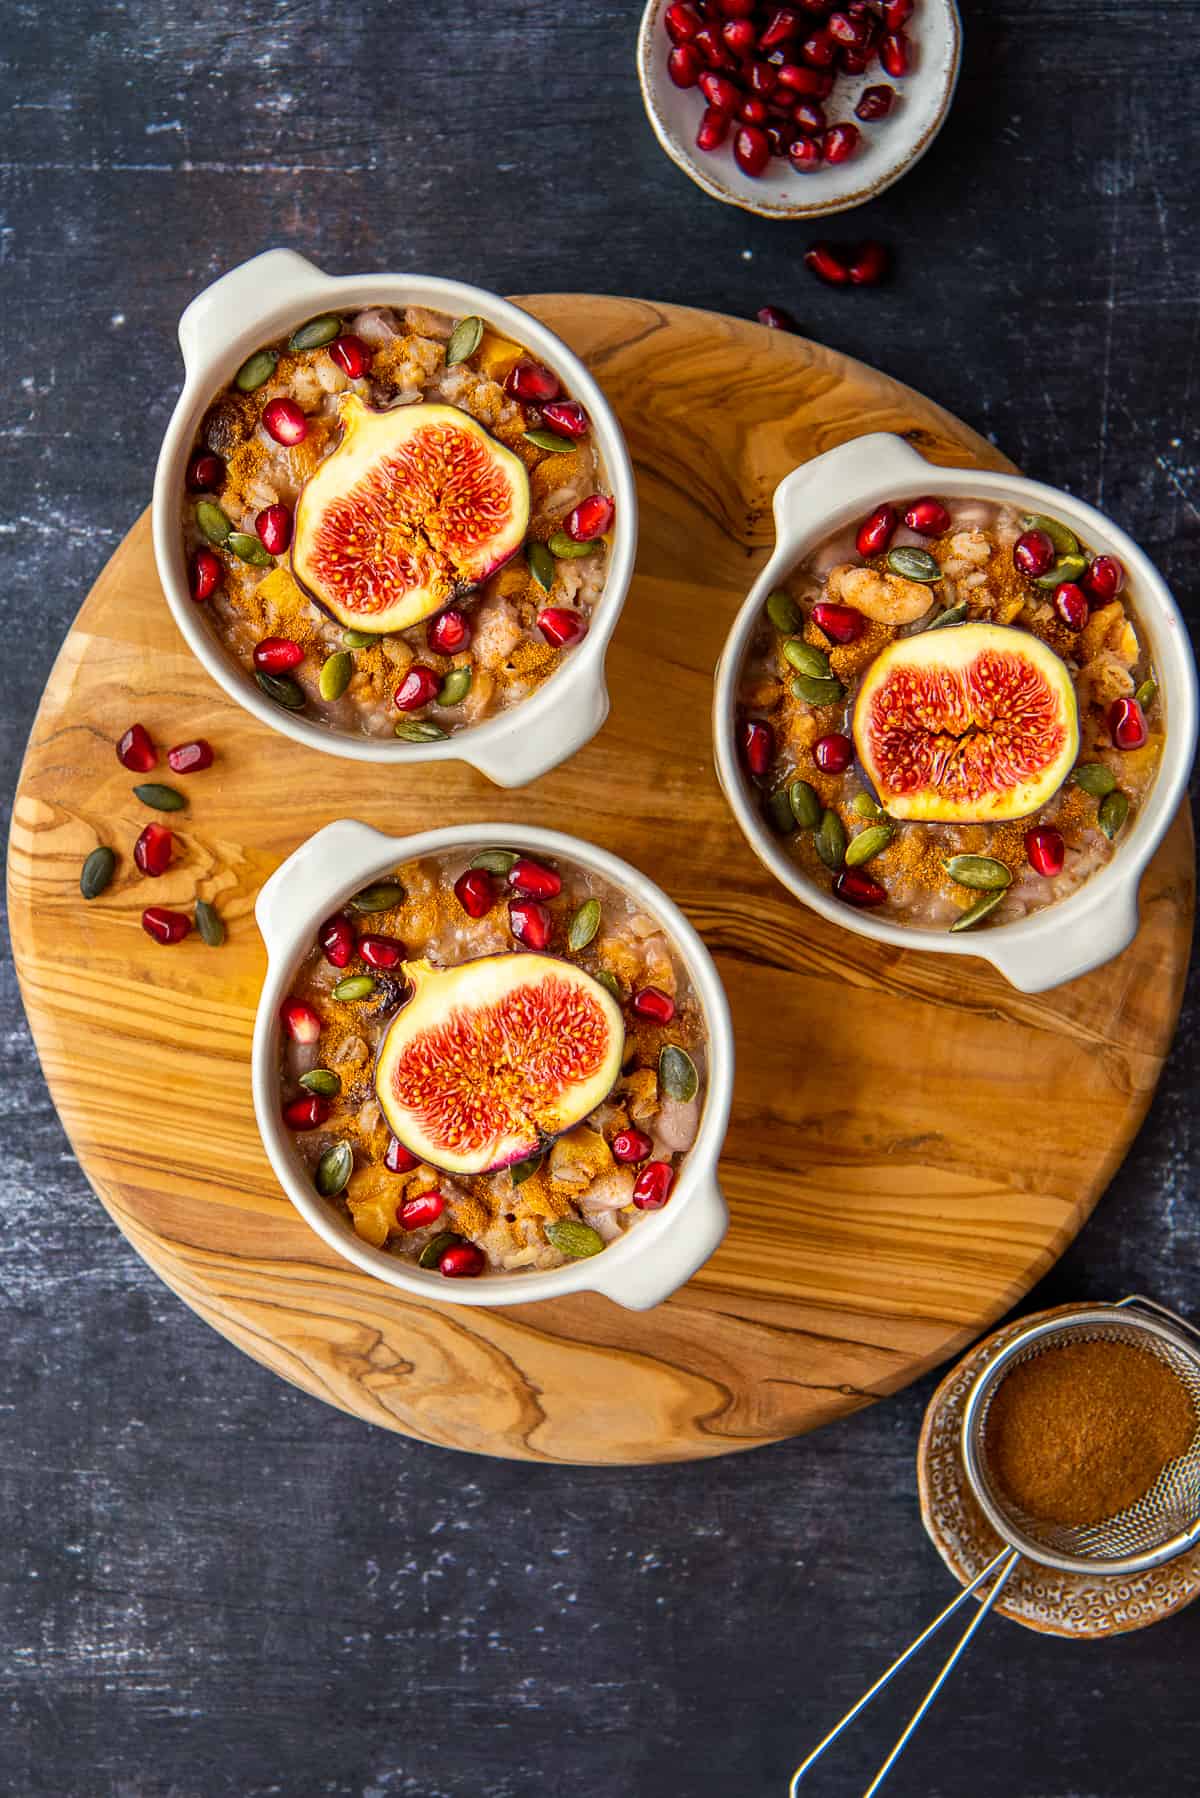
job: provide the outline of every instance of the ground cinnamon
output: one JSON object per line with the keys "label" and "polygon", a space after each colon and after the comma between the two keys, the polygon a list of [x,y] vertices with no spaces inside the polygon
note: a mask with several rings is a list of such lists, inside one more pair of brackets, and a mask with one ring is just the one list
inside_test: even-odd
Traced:
{"label": "ground cinnamon", "polygon": [[986,1416],[986,1450],[992,1476],[1004,1495],[1034,1519],[1076,1527],[1098,1523],[1135,1503],[1149,1490],[1164,1467],[1190,1447],[1200,1421],[1188,1391],[1164,1363],[1146,1350],[1115,1340],[1093,1339],[1049,1349],[1018,1366],[1001,1384]]}

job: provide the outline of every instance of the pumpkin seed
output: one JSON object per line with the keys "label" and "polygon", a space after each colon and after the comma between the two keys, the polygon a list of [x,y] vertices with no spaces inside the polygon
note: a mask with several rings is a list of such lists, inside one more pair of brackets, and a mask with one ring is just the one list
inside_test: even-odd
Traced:
{"label": "pumpkin seed", "polygon": [[1112,792],[1116,786],[1116,777],[1109,767],[1104,763],[1078,764],[1073,771],[1073,779],[1076,785],[1089,794],[1101,799]]}
{"label": "pumpkin seed", "polygon": [[519,1187],[539,1169],[545,1158],[545,1150],[539,1150],[532,1155],[510,1166],[510,1172],[513,1188]]}
{"label": "pumpkin seed", "polygon": [[1129,801],[1127,796],[1119,790],[1114,790],[1105,797],[1100,806],[1098,814],[1098,822],[1101,829],[1110,841],[1115,839],[1126,822],[1129,811]]}
{"label": "pumpkin seed", "polygon": [[984,894],[969,906],[950,927],[951,934],[972,928],[977,923],[990,914],[1003,901],[1006,889],[1002,888]]}
{"label": "pumpkin seed", "polygon": [[670,1098],[686,1103],[693,1099],[698,1091],[699,1082],[697,1071],[690,1055],[681,1047],[675,1044],[665,1044],[660,1052],[658,1074],[660,1089]]}
{"label": "pumpkin seed", "polygon": [[1081,553],[1067,553],[1059,556],[1055,563],[1047,572],[1036,578],[1035,584],[1041,588],[1052,589],[1064,582],[1074,582],[1083,574],[1087,566],[1087,558]]}
{"label": "pumpkin seed", "polygon": [[403,902],[405,895],[404,888],[397,882],[380,882],[363,889],[349,901],[350,910],[360,914],[373,914],[392,909]]}
{"label": "pumpkin seed", "polygon": [[548,550],[554,557],[564,559],[576,559],[587,555],[601,546],[598,541],[577,542],[561,530],[552,534],[547,543]]}
{"label": "pumpkin seed", "polygon": [[341,698],[350,683],[354,667],[353,656],[346,650],[332,653],[323,663],[319,678],[319,688],[322,699],[331,703]]}
{"label": "pumpkin seed", "polygon": [[342,1084],[339,1076],[331,1070],[324,1068],[315,1068],[301,1076],[299,1084],[308,1091],[329,1098],[337,1097],[340,1093]]}
{"label": "pumpkin seed", "polygon": [[884,815],[882,809],[869,793],[861,790],[850,803],[851,810],[859,817],[868,820],[880,818]]}
{"label": "pumpkin seed", "polygon": [[257,670],[254,677],[261,690],[277,703],[289,710],[300,710],[306,705],[306,696],[300,684],[290,676],[273,674]]}
{"label": "pumpkin seed", "polygon": [[274,559],[255,535],[238,531],[230,533],[226,540],[226,547],[242,561],[252,566],[265,567],[274,567]]}
{"label": "pumpkin seed", "polygon": [[993,858],[979,855],[964,854],[954,856],[943,862],[944,869],[956,883],[971,889],[989,891],[1006,889],[1012,882],[1012,871],[1002,862]]}
{"label": "pumpkin seed", "polygon": [[597,971],[595,978],[613,997],[618,1003],[622,1003],[624,999],[624,993],[619,979],[608,969]]}
{"label": "pumpkin seed", "polygon": [[446,349],[445,366],[449,368],[470,358],[478,348],[482,340],[485,327],[482,319],[471,314],[458,321],[451,334]]}
{"label": "pumpkin seed", "polygon": [[443,681],[437,695],[437,704],[444,706],[452,706],[462,702],[470,688],[472,679],[472,668],[468,665],[452,668]]}
{"label": "pumpkin seed", "polygon": [[825,809],[814,836],[814,844],[821,861],[832,871],[837,871],[843,866],[847,843],[846,832],[838,813],[831,809]]}
{"label": "pumpkin seed", "polygon": [[573,451],[575,447],[571,440],[548,430],[536,429],[523,432],[525,440],[538,448],[551,453],[568,453]]}
{"label": "pumpkin seed", "polygon": [[1158,686],[1156,681],[1153,677],[1149,677],[1138,686],[1135,695],[1136,702],[1145,710],[1150,709],[1158,695]]}
{"label": "pumpkin seed", "polygon": [[785,787],[776,790],[766,801],[765,810],[768,821],[777,834],[786,835],[794,831],[798,823],[792,809],[789,789]]}
{"label": "pumpkin seed", "polygon": [[224,943],[226,933],[224,922],[215,908],[210,902],[201,899],[195,902],[195,920],[198,932],[205,944],[211,947],[219,947]]}
{"label": "pumpkin seed", "polygon": [[845,864],[849,867],[863,866],[886,848],[891,840],[892,832],[890,825],[878,823],[857,834],[848,843],[845,853]]}
{"label": "pumpkin seed", "polygon": [[106,846],[99,846],[88,855],[82,867],[80,878],[80,890],[85,900],[91,900],[101,895],[111,883],[115,871],[116,859],[114,851]]}
{"label": "pumpkin seed", "polygon": [[806,643],[802,639],[793,637],[784,642],[782,652],[785,659],[799,674],[818,680],[827,681],[833,678],[828,657],[819,649]]}
{"label": "pumpkin seed", "polygon": [[1020,515],[1020,523],[1024,531],[1039,530],[1049,537],[1059,555],[1076,554],[1080,553],[1080,544],[1074,533],[1059,521],[1047,515],[1030,513]]}
{"label": "pumpkin seed", "polygon": [[235,384],[242,392],[251,392],[262,386],[273,374],[278,362],[278,354],[270,350],[259,350],[254,353],[241,365],[235,377]]}
{"label": "pumpkin seed", "polygon": [[821,822],[822,810],[821,800],[812,785],[803,779],[796,779],[788,788],[788,799],[796,824],[805,829],[816,829]]}
{"label": "pumpkin seed", "polygon": [[539,541],[531,541],[527,548],[527,560],[532,574],[545,591],[549,592],[553,584],[555,576],[554,559],[546,545]]}
{"label": "pumpkin seed", "polygon": [[601,916],[601,905],[599,899],[591,898],[583,903],[572,916],[568,930],[568,947],[573,951],[580,951],[593,940],[599,928]]}
{"label": "pumpkin seed", "polygon": [[500,877],[506,877],[520,857],[516,852],[498,848],[480,851],[471,861],[469,865],[473,868],[481,868]]}
{"label": "pumpkin seed", "polygon": [[891,572],[903,578],[923,584],[932,584],[941,580],[942,572],[936,560],[929,551],[913,547],[903,546],[889,550],[886,559],[886,565]]}
{"label": "pumpkin seed", "polygon": [[463,1240],[456,1232],[446,1231],[439,1234],[426,1243],[418,1257],[418,1265],[425,1269],[436,1269],[442,1257],[449,1248],[457,1245]]}
{"label": "pumpkin seed", "polygon": [[595,1229],[580,1221],[569,1218],[562,1218],[545,1224],[544,1231],[547,1239],[561,1252],[574,1259],[586,1258],[601,1252],[605,1246],[603,1240]]}
{"label": "pumpkin seed", "polygon": [[424,719],[402,718],[395,723],[394,736],[410,742],[428,742],[444,739],[447,735],[446,730],[434,720]]}
{"label": "pumpkin seed", "polygon": [[211,542],[218,544],[227,543],[233,529],[232,522],[216,502],[206,499],[198,502],[195,509],[196,522],[203,535]]}
{"label": "pumpkin seed", "polygon": [[341,319],[332,315],[323,315],[309,321],[297,329],[289,339],[288,346],[289,351],[296,352],[305,351],[321,347],[330,342],[341,333]]}
{"label": "pumpkin seed", "polygon": [[318,1193],[330,1199],[340,1193],[347,1184],[353,1170],[353,1150],[347,1141],[339,1141],[324,1152],[317,1164],[315,1175],[315,1183]]}
{"label": "pumpkin seed", "polygon": [[178,811],[184,808],[186,802],[184,796],[174,788],[158,783],[144,783],[133,788],[134,795],[144,804],[151,808],[169,812]]}
{"label": "pumpkin seed", "polygon": [[845,689],[839,681],[833,678],[821,679],[802,674],[796,674],[790,684],[793,696],[805,700],[808,704],[819,707],[841,703],[845,696]]}
{"label": "pumpkin seed", "polygon": [[332,989],[332,997],[341,1002],[351,1002],[361,1000],[371,996],[375,992],[378,983],[372,975],[353,975],[340,980]]}
{"label": "pumpkin seed", "polygon": [[968,614],[968,601],[960,601],[955,605],[946,609],[925,628],[931,630],[957,625],[965,621]]}
{"label": "pumpkin seed", "polygon": [[777,631],[786,636],[793,634],[801,627],[803,621],[800,609],[792,598],[786,591],[776,590],[769,595],[766,602],[766,609],[770,621]]}
{"label": "pumpkin seed", "polygon": [[374,634],[354,629],[347,629],[342,632],[342,643],[348,649],[354,649],[371,647],[380,640],[382,634]]}

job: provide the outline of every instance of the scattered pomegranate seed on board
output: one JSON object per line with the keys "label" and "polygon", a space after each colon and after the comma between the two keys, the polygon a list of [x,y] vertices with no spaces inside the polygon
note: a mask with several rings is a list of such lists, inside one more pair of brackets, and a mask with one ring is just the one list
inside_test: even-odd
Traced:
{"label": "scattered pomegranate seed on board", "polygon": [[784,308],[768,305],[758,309],[756,316],[759,323],[769,328],[790,333],[799,332],[799,326],[793,315]]}
{"label": "scattered pomegranate seed on board", "polygon": [[180,774],[202,771],[211,766],[214,760],[214,751],[206,739],[197,739],[190,742],[175,746],[169,749],[167,756],[168,763],[173,772]]}
{"label": "scattered pomegranate seed on board", "polygon": [[189,934],[192,928],[192,920],[186,914],[163,907],[150,907],[143,911],[141,922],[144,930],[159,943],[166,945],[177,943]]}
{"label": "scattered pomegranate seed on board", "polygon": [[125,768],[133,772],[144,773],[151,771],[157,765],[158,755],[149,734],[141,723],[133,723],[117,743],[116,752],[119,760]]}
{"label": "scattered pomegranate seed on board", "polygon": [[171,862],[174,850],[174,834],[168,827],[152,822],[144,828],[134,846],[134,861],[139,871],[148,876],[157,878],[165,873]]}

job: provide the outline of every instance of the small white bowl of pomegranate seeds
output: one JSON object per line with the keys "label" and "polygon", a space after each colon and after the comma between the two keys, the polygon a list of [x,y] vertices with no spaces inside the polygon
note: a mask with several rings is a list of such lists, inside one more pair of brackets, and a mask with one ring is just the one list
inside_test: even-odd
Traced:
{"label": "small white bowl of pomegranate seeds", "polygon": [[953,98],[960,64],[961,24],[954,0],[648,0],[638,41],[639,80],[649,120],[665,153],[710,196],[764,216],[800,218],[845,211],[880,194],[920,159],[941,127]]}

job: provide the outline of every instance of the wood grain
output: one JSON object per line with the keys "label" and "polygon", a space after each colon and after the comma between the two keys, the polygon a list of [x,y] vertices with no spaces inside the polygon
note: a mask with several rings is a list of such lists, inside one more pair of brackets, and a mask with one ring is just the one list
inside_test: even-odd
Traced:
{"label": "wood grain", "polygon": [[[770,492],[789,466],[866,429],[904,430],[933,461],[1008,466],[989,444],[912,392],[830,351],[729,318],[623,300],[548,295],[528,303],[590,361],[622,416],[638,472],[643,519],[639,571],[608,660],[614,710],[605,731],[566,767],[521,793],[500,793],[467,768],[414,769],[404,778],[311,753],[265,730],[225,698],[187,654],[158,592],[145,517],[113,557],[78,617],[48,683],[20,781],[8,858],[13,942],[27,1008],[54,1098],[90,1181],[131,1241],[184,1300],[249,1353],[335,1405],[426,1440],[489,1453],[558,1461],[652,1461],[715,1455],[814,1427],[896,1388],[962,1346],[1024,1293],[1079,1229],[1142,1118],[1170,1040],[1186,967],[1193,903],[1191,824],[1179,819],[1142,884],[1143,929],[1119,962],[1052,995],[1021,996],[987,968],[871,946],[815,918],[775,886],[744,844],[717,792],[707,728],[711,670],[733,613],[770,543]],[[257,1138],[248,1089],[249,1036],[264,959],[251,911],[260,882],[305,835],[341,814],[397,831],[482,817],[578,830],[645,867],[684,906],[713,949],[732,1001],[741,1063],[723,1174],[734,1220],[724,1246],[681,1295],[641,1317],[589,1295],[485,1314],[410,1302],[340,1262],[306,1229],[276,1187]],[[128,851],[146,819],[111,745],[136,716],[162,745],[204,734],[218,747],[216,767],[188,781],[179,864],[152,886],[135,875]],[[226,947],[159,949],[138,928],[145,903],[186,903],[198,894],[217,902],[230,928]],[[91,906],[78,897],[79,865],[99,840],[123,856],[117,883]]]}

